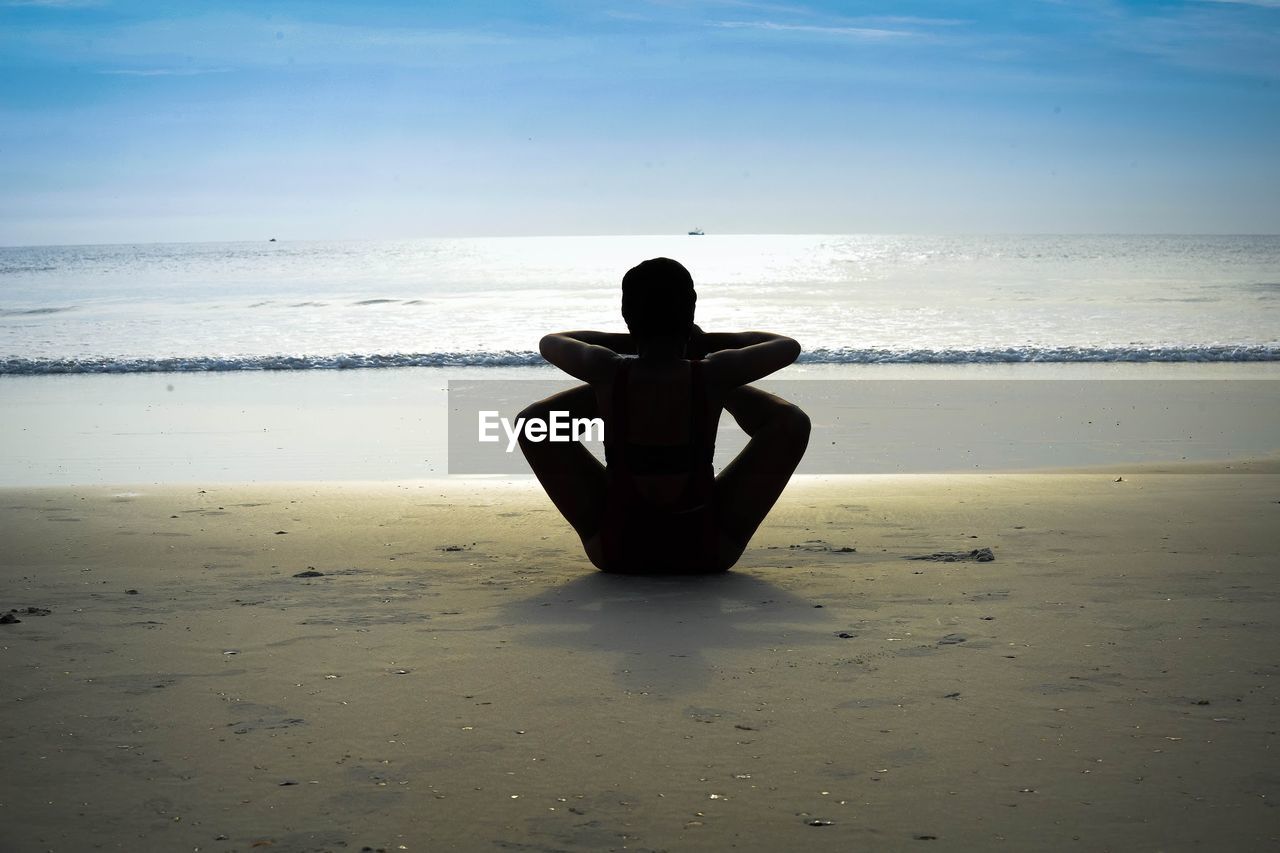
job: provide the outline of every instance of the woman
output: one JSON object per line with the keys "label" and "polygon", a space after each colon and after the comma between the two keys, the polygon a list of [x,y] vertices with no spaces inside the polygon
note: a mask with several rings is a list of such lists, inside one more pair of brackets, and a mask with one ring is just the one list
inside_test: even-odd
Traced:
{"label": "woman", "polygon": [[[520,440],[525,457],[557,508],[575,529],[592,564],[604,571],[661,574],[725,571],[735,563],[794,472],[808,443],[809,419],[798,407],[747,385],[792,363],[801,351],[795,339],[764,332],[705,334],[693,323],[696,294],[690,273],[674,259],[656,258],[642,263],[628,272],[622,282],[622,312],[629,334],[580,331],[546,335],[539,346],[546,360],[587,384],[532,404],[520,416],[548,420],[551,412],[568,412],[570,417],[603,417],[606,458],[605,467],[581,443]],[[714,439],[721,410],[728,411],[750,438],[746,446],[717,477],[712,470]]]}

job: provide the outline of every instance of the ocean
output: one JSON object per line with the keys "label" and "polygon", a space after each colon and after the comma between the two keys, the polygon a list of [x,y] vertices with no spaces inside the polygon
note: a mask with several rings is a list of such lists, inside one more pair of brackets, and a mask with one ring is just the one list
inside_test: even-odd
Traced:
{"label": "ocean", "polygon": [[1280,362],[1280,236],[1029,236],[713,235],[441,239],[370,242],[257,242],[0,248],[0,374],[203,372],[447,366],[515,366],[541,364],[536,341],[547,331],[581,328],[620,329],[618,282],[629,267],[648,257],[672,256],[690,268],[699,289],[698,322],[708,331],[762,328],[787,334],[802,342],[804,362],[815,364],[916,364]]}

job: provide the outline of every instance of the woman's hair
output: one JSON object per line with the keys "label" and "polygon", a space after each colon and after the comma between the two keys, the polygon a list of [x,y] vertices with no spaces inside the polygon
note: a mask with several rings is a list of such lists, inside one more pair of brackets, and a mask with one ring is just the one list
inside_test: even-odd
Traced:
{"label": "woman's hair", "polygon": [[693,323],[696,294],[692,278],[687,269],[677,261],[667,258],[655,258],[642,262],[627,272],[622,281],[622,314],[631,334],[641,337],[661,337],[688,338]]}

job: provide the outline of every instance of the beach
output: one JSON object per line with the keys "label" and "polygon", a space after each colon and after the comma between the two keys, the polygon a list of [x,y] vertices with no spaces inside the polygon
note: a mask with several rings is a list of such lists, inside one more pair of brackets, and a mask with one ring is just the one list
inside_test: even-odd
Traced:
{"label": "beach", "polygon": [[606,576],[591,569],[547,499],[530,482],[443,481],[5,489],[0,495],[2,609],[20,621],[0,626],[5,772],[0,782],[1,850],[651,850],[914,849],[1107,850],[1272,849],[1280,835],[1274,762],[1277,616],[1275,555],[1280,548],[1280,465],[1256,461],[1085,472],[806,478],[792,485],[735,570],[723,576],[675,579]]}
{"label": "beach", "polygon": [[[1280,838],[1275,761],[1280,386],[1275,237],[682,236],[38,247],[0,250],[0,616],[0,851],[299,851],[1220,850],[1271,850]],[[477,410],[510,416],[566,379],[534,352],[539,334],[559,328],[619,328],[617,276],[638,258],[661,254],[687,259],[699,285],[698,319],[709,331],[765,326],[802,342],[800,362],[758,384],[803,406],[814,427],[799,471],[733,571],[705,578],[617,577],[594,571],[569,527],[503,442],[477,457]],[[745,438],[726,416],[712,461],[722,470]]]}
{"label": "beach", "polygon": [[1164,3],[784,3],[735,0],[629,3],[124,3],[99,0],[0,0],[0,853],[440,853],[897,853],[1249,853],[1280,850],[1280,157],[1280,0],[1188,0]]}

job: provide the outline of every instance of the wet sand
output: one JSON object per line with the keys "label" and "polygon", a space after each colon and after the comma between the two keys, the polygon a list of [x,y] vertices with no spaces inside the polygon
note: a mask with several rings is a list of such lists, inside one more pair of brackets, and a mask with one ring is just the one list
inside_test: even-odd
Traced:
{"label": "wet sand", "polygon": [[[1280,774],[1276,769],[1280,469],[1274,463],[1048,475],[883,476],[797,482],[732,574],[696,579],[617,578],[590,571],[567,528],[532,485],[443,482],[0,490],[0,609],[19,621],[0,625],[1,850],[795,850],[1264,850],[1280,841]],[[905,559],[988,548],[994,560]]]}
{"label": "wet sand", "polygon": [[[458,438],[476,436],[476,421],[452,421],[466,395],[450,396],[450,382],[480,381],[486,406],[513,418],[527,402],[574,384],[549,367],[283,371],[0,376],[4,415],[0,422],[0,487],[138,483],[241,484],[287,482],[404,481],[465,473],[528,474],[519,454],[502,453],[505,443],[483,446]],[[1280,419],[1280,362],[1206,364],[798,365],[758,386],[794,400],[809,412],[815,429],[799,473],[815,475],[997,472],[1097,465],[1215,460],[1273,455],[1280,451],[1274,426]],[[729,417],[720,419],[716,464],[726,466],[746,439]],[[495,467],[455,467],[467,449],[493,448],[505,462]]]}

